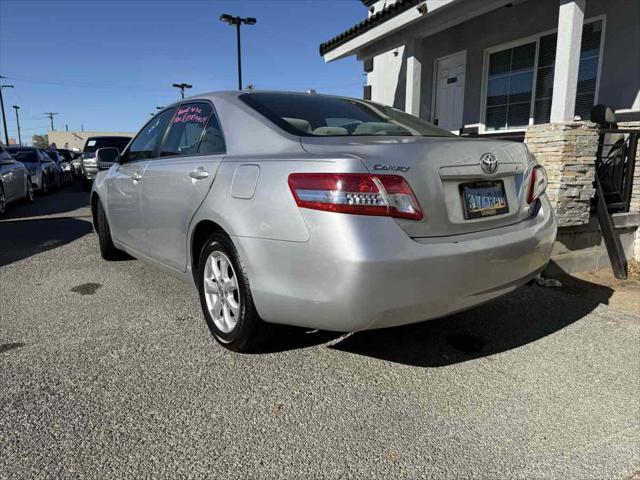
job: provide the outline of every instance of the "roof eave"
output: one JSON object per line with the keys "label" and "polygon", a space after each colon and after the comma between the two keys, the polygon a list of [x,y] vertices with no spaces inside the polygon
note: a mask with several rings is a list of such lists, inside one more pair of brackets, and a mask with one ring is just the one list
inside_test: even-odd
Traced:
{"label": "roof eave", "polygon": [[323,57],[326,63],[353,55],[359,50],[372,43],[377,41],[418,20],[425,15],[417,8],[411,8],[391,18],[369,30],[332,49],[324,54]]}

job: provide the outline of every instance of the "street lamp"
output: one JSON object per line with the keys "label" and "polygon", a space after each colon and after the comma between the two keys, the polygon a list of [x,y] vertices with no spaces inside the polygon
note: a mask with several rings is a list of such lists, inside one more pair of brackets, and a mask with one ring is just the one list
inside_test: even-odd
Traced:
{"label": "street lamp", "polygon": [[256,18],[250,17],[243,18],[238,16],[234,16],[226,14],[222,14],[219,20],[230,25],[235,25],[237,33],[237,53],[238,75],[238,89],[242,91],[242,79],[241,56],[241,43],[240,30],[241,24],[251,25],[255,25],[257,21]]}
{"label": "street lamp", "polygon": [[176,88],[180,89],[182,99],[184,99],[184,90],[192,88],[192,85],[185,83],[174,83],[172,86]]}
{"label": "street lamp", "polygon": [[18,142],[20,146],[22,145],[21,138],[21,133],[19,119],[19,112],[20,107],[16,105],[12,105],[15,110],[16,119],[17,125],[18,138]]}
{"label": "street lamp", "polygon": [[2,88],[14,88],[14,86],[12,85],[0,85],[0,109],[2,112],[3,123],[5,136],[5,144],[8,145],[9,143],[7,127],[6,117],[5,113],[2,92]]}

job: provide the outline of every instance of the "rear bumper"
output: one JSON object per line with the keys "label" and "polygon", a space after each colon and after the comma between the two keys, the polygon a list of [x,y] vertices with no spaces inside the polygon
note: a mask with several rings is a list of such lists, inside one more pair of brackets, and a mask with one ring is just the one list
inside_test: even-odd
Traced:
{"label": "rear bumper", "polygon": [[489,231],[443,238],[411,239],[391,218],[342,215],[309,210],[303,211],[310,233],[310,241],[302,243],[277,241],[242,237],[233,238],[247,269],[254,300],[259,313],[265,321],[339,331],[352,331],[401,325],[436,318],[480,304],[509,292],[528,281],[547,265],[557,230],[557,225],[548,201],[544,198],[538,214],[518,224]]}

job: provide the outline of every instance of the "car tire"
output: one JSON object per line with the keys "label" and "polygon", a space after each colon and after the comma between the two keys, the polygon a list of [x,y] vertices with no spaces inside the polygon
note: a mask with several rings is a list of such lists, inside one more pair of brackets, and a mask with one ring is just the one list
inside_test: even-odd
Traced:
{"label": "car tire", "polygon": [[33,203],[35,199],[34,190],[32,182],[30,177],[28,177],[27,180],[27,190],[25,200],[29,203]]}
{"label": "car tire", "polygon": [[43,194],[47,194],[49,191],[44,173],[41,176],[41,193]]}
{"label": "car tire", "polygon": [[103,207],[99,199],[96,206],[96,223],[95,227],[98,237],[101,257],[105,260],[110,261],[119,259],[123,257],[124,253],[116,248],[112,241],[109,224]]}
{"label": "car tire", "polygon": [[83,177],[82,182],[82,186],[83,190],[88,192],[91,191],[92,185],[91,181]]}
{"label": "car tire", "polygon": [[[231,239],[225,233],[217,232],[208,238],[200,253],[198,265],[197,283],[202,309],[208,326],[215,339],[227,349],[238,352],[244,352],[252,350],[265,340],[267,333],[267,325],[260,319],[254,304],[246,271],[241,262],[237,251]],[[213,266],[214,262],[219,266],[217,277]],[[232,318],[230,322],[224,318],[227,313]],[[226,287],[224,285],[232,285],[234,277],[236,288],[232,286]],[[234,303],[237,313],[233,315]],[[209,286],[205,289],[205,278]],[[220,311],[220,315],[215,314],[216,310]],[[228,268],[223,262],[228,262]],[[228,281],[224,282],[225,277]]]}
{"label": "car tire", "polygon": [[5,214],[6,212],[6,198],[4,188],[2,184],[0,182],[0,216]]}

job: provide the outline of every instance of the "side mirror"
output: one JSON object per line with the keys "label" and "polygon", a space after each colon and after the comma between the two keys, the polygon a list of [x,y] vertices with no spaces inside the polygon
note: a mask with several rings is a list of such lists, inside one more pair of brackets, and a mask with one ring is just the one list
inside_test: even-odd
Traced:
{"label": "side mirror", "polygon": [[117,148],[113,147],[105,147],[97,149],[96,154],[96,158],[97,168],[100,170],[107,170],[117,163],[120,163],[120,154]]}

